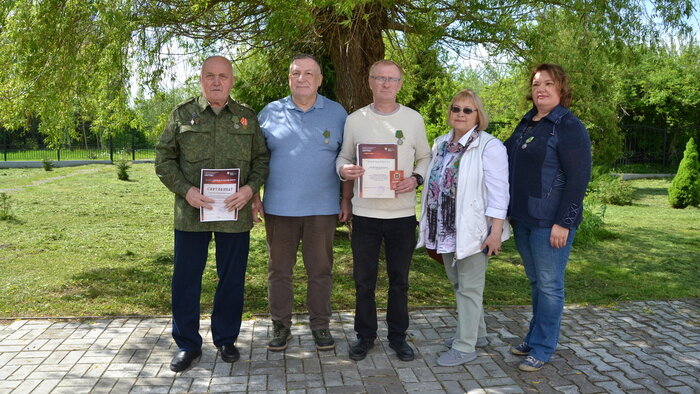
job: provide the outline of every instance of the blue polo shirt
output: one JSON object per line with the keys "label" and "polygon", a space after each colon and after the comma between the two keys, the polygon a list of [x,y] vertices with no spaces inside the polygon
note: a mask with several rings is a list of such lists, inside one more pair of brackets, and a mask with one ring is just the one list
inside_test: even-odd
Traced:
{"label": "blue polo shirt", "polygon": [[258,114],[260,126],[270,152],[269,175],[264,185],[263,203],[265,212],[273,215],[298,217],[303,216],[339,214],[340,181],[335,171],[335,161],[342,144],[344,124],[347,113],[340,104],[317,94],[316,102],[309,110],[303,111],[296,106],[290,96],[270,103]]}

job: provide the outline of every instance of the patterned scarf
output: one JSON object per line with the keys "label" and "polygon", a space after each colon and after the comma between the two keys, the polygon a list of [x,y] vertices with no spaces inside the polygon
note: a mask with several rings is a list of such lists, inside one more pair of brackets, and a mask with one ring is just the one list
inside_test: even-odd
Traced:
{"label": "patterned scarf", "polygon": [[[442,220],[442,232],[449,234],[454,234],[456,230],[455,226],[456,220],[456,199],[457,177],[460,161],[463,154],[478,135],[478,130],[474,130],[468,139],[466,145],[462,146],[459,142],[455,143],[447,141],[443,142],[438,150],[434,166],[431,171],[429,181],[428,189],[427,212],[428,230],[429,228],[428,241],[432,244],[436,243],[438,228],[438,210],[439,208]],[[448,153],[454,155],[448,160],[444,160]]]}

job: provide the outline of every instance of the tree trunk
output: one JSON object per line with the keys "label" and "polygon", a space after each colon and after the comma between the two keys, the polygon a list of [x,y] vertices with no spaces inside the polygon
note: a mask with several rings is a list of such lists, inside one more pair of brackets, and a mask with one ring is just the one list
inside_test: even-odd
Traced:
{"label": "tree trunk", "polygon": [[375,62],[384,58],[385,50],[382,33],[387,21],[386,10],[378,3],[360,5],[355,8],[350,23],[343,23],[348,20],[345,16],[337,14],[332,8],[318,9],[316,16],[316,33],[320,35],[324,46],[334,66],[336,82],[335,91],[337,100],[345,107],[348,112],[352,112],[372,102],[372,96],[368,84],[368,77],[369,67]]}

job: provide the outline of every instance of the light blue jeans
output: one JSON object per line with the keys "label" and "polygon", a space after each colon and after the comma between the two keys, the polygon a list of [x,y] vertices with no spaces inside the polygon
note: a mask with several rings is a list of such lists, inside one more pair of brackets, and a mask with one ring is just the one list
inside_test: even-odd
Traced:
{"label": "light blue jeans", "polygon": [[564,303],[564,279],[566,266],[576,230],[570,230],[566,245],[562,248],[555,248],[550,245],[550,240],[551,227],[539,227],[516,221],[513,225],[516,247],[523,261],[524,267],[531,286],[532,312],[532,318],[529,325],[529,330],[524,340],[531,349],[529,355],[544,362],[549,361],[557,346]]}

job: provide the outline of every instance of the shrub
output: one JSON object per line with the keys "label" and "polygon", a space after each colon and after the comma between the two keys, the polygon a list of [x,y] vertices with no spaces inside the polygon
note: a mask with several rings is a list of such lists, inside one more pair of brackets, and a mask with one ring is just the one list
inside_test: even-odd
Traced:
{"label": "shrub", "polygon": [[6,193],[2,192],[0,195],[0,220],[10,220],[14,218],[11,212],[11,200],[10,202],[11,196]]}
{"label": "shrub", "polygon": [[687,143],[683,158],[680,163],[677,171],[668,190],[668,194],[669,202],[673,208],[684,208],[688,206],[700,206],[700,163],[698,160],[698,154],[697,147],[693,138],[690,138]]}
{"label": "shrub", "polygon": [[574,239],[574,245],[578,246],[595,244],[608,232],[604,230],[604,217],[606,209],[606,205],[593,202],[587,199],[584,202],[583,220],[579,226]]}
{"label": "shrub", "polygon": [[117,164],[117,176],[119,180],[127,181],[129,180],[129,176],[128,171],[129,170],[131,166],[129,165],[127,161],[119,161]]}
{"label": "shrub", "polygon": [[52,171],[54,167],[53,163],[51,160],[44,158],[42,160],[42,165],[45,171]]}
{"label": "shrub", "polygon": [[589,184],[589,196],[595,200],[605,204],[622,205],[630,205],[633,200],[633,195],[634,189],[625,181],[620,177],[605,174],[597,177]]}

